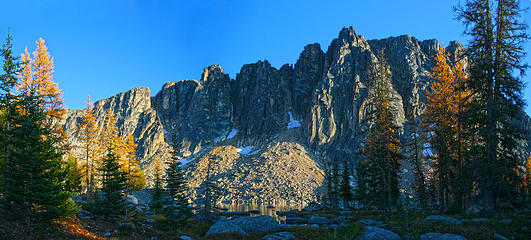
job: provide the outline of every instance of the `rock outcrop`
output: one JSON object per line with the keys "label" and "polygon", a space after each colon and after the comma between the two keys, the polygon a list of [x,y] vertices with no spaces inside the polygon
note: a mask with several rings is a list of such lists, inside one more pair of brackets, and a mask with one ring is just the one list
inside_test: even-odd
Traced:
{"label": "rock outcrop", "polygon": [[[333,159],[347,159],[353,163],[362,158],[360,154],[365,141],[364,131],[371,123],[367,118],[373,87],[368,71],[378,63],[386,60],[391,76],[391,89],[394,124],[404,133],[404,123],[409,116],[418,117],[425,109],[426,98],[425,93],[429,86],[428,73],[434,65],[433,57],[440,45],[436,40],[421,41],[407,35],[377,40],[367,40],[351,27],[342,29],[325,52],[318,43],[306,45],[295,65],[284,65],[278,70],[265,60],[244,65],[233,80],[218,64],[206,67],[200,80],[186,80],[166,83],[153,98],[148,88],[136,88],[96,102],[94,110],[99,124],[103,122],[104,112],[112,108],[118,117],[119,134],[132,133],[138,143],[137,154],[148,177],[152,176],[154,159],[168,159],[171,145],[175,145],[187,168],[187,175],[194,196],[206,179],[210,179],[225,191],[223,201],[254,201],[269,202],[273,200],[303,203],[318,201],[325,172]],[[83,110],[69,110],[64,125],[74,153],[81,156],[79,134],[76,129]],[[518,122],[524,129],[527,141],[523,141],[521,151],[524,157],[531,149],[527,143],[531,138],[531,120],[524,114],[524,118]],[[446,47],[451,60],[467,61],[462,57],[465,48],[456,42],[452,42]],[[403,164],[401,187],[408,193],[413,177],[408,163]],[[204,176],[205,167],[210,160],[213,167],[208,178]]]}

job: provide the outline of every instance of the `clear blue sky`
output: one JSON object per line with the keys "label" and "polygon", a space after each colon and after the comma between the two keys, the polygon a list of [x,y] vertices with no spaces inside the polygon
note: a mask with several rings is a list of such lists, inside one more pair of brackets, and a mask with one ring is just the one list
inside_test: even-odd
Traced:
{"label": "clear blue sky", "polygon": [[[21,53],[26,45],[31,52],[35,49],[35,41],[40,37],[44,38],[55,61],[55,78],[64,92],[65,106],[72,108],[82,108],[87,95],[100,99],[139,86],[148,86],[154,96],[165,82],[194,78],[200,78],[203,68],[212,64],[220,64],[233,79],[242,65],[266,59],[278,68],[285,63],[294,63],[306,44],[317,42],[326,50],[332,39],[336,37],[343,26],[353,26],[357,33],[371,39],[408,34],[422,40],[435,38],[446,44],[452,40],[466,42],[461,24],[455,20],[451,9],[459,0],[446,0],[442,1],[428,0],[315,1],[311,0],[299,1],[234,1],[224,0],[214,1],[202,0],[163,1],[119,0],[64,1],[54,0],[47,1],[3,0],[0,18],[0,33],[3,40],[9,26],[14,37],[16,52]],[[522,4],[527,7],[531,6],[531,0],[522,0]],[[526,88],[526,100],[531,96],[530,88]],[[531,43],[527,44],[527,52],[531,52]],[[526,76],[525,81],[530,82],[530,77]],[[529,55],[526,62],[531,62]]]}

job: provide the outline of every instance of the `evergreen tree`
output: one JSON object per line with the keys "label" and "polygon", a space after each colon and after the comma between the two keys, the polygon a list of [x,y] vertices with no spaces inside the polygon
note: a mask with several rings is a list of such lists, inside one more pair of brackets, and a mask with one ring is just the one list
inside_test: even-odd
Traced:
{"label": "evergreen tree", "polygon": [[523,63],[525,42],[529,37],[526,32],[527,26],[521,18],[524,10],[520,8],[518,0],[469,0],[462,6],[455,9],[459,18],[464,24],[466,28],[465,32],[471,39],[467,48],[468,57],[470,61],[470,75],[467,85],[472,94],[470,106],[464,114],[466,120],[465,124],[478,139],[478,143],[473,145],[468,152],[473,162],[473,170],[486,210],[494,210],[502,200],[514,202],[518,197],[518,186],[522,179],[515,170],[521,168],[525,159],[520,159],[516,152],[518,141],[522,139],[522,132],[514,121],[520,118],[524,103],[522,92],[524,85],[521,78],[528,66]]}
{"label": "evergreen tree", "polygon": [[13,55],[12,48],[12,38],[8,31],[5,44],[3,45],[0,53],[3,61],[2,70],[0,77],[0,89],[1,93],[0,97],[1,123],[0,129],[2,138],[0,140],[3,148],[0,152],[0,157],[2,157],[0,169],[0,177],[2,177],[0,183],[1,188],[0,197],[5,197],[6,193],[7,192],[11,191],[11,184],[9,181],[5,181],[5,173],[11,171],[10,167],[13,135],[12,134],[11,129],[13,122],[14,111],[17,111],[15,106],[18,100],[18,97],[12,93],[13,88],[17,85],[17,74],[20,69],[19,59]]}
{"label": "evergreen tree", "polygon": [[61,148],[66,148],[66,136],[64,131],[60,122],[64,117],[66,111],[63,107],[62,91],[59,88],[57,83],[53,81],[54,65],[54,60],[49,53],[44,41],[41,37],[36,43],[37,47],[33,54],[33,59],[25,48],[25,53],[21,55],[22,63],[22,68],[18,75],[20,80],[18,83],[17,88],[21,93],[35,92],[35,94],[39,96],[41,106],[46,112],[46,122],[52,129],[52,134],[61,141],[56,144],[59,144]]}
{"label": "evergreen tree", "polygon": [[66,173],[65,184],[66,182],[66,189],[69,191],[77,194],[77,193],[81,192],[82,189],[82,185],[83,171],[78,163],[78,162],[77,158],[73,157],[74,156],[69,155],[65,163],[63,163]]}
{"label": "evergreen tree", "polygon": [[378,57],[379,61],[372,67],[369,70],[368,76],[371,78],[372,88],[370,105],[373,109],[369,116],[373,122],[368,134],[363,152],[366,158],[358,167],[358,180],[357,199],[366,198],[365,203],[370,206],[382,209],[386,215],[390,215],[392,207],[396,204],[399,192],[398,187],[398,172],[401,164],[402,158],[400,141],[397,137],[397,127],[393,125],[393,120],[389,103],[392,99],[390,89],[392,89],[390,79],[390,72],[382,52],[380,52]]}
{"label": "evergreen tree", "polygon": [[345,158],[343,163],[343,167],[341,175],[340,188],[340,195],[343,201],[344,206],[347,207],[349,206],[351,201],[353,200],[353,196],[352,189],[350,182],[350,178],[351,176],[349,168],[348,159]]}
{"label": "evergreen tree", "polygon": [[421,207],[427,207],[428,197],[428,187],[426,183],[426,174],[425,163],[424,159],[423,148],[425,141],[420,125],[419,120],[414,118],[413,113],[409,113],[409,119],[407,125],[406,142],[404,145],[405,158],[409,161],[414,168],[415,180],[413,184],[413,189]]}
{"label": "evergreen tree", "polygon": [[110,148],[107,154],[103,160],[101,168],[99,170],[102,175],[102,187],[99,195],[96,199],[95,206],[96,206],[95,210],[106,218],[108,219],[124,215],[126,204],[125,194],[126,188],[126,175],[121,171],[118,158]]}
{"label": "evergreen tree", "polygon": [[74,215],[80,209],[72,201],[73,194],[67,190],[65,182],[66,172],[62,167],[62,153],[56,147],[58,141],[44,123],[47,119],[39,99],[31,94],[24,95],[20,104],[20,111],[16,111],[15,121],[17,125],[13,126],[11,130],[13,137],[12,159],[8,164],[10,171],[5,173],[5,179],[11,187],[10,191],[5,193],[6,201],[9,210],[14,218],[25,217],[25,222],[45,221],[64,216]]}
{"label": "evergreen tree", "polygon": [[193,214],[189,205],[189,199],[187,195],[188,189],[186,182],[184,178],[184,172],[179,161],[180,160],[174,146],[174,150],[172,152],[172,156],[168,163],[168,167],[166,170],[166,194],[168,197],[166,210],[166,214],[169,222],[173,223],[182,224]]}
{"label": "evergreen tree", "polygon": [[2,176],[2,183],[3,205],[9,218],[19,221],[23,221],[28,225],[40,221],[48,221],[63,216],[70,216],[76,213],[79,209],[70,198],[74,195],[66,189],[65,180],[66,172],[62,167],[62,158],[63,154],[57,147],[60,138],[53,134],[53,127],[47,120],[46,109],[43,103],[44,97],[34,90],[26,91],[19,95],[14,95],[10,90],[19,83],[15,77],[16,59],[12,57],[11,46],[11,39],[8,35],[7,41],[2,50],[4,61],[3,73],[1,78],[2,96],[2,104],[1,109],[5,109],[6,114],[4,124],[1,128],[6,148],[2,155],[6,157],[4,164]]}
{"label": "evergreen tree", "polygon": [[160,212],[163,208],[163,199],[164,189],[162,185],[163,184],[162,180],[162,168],[159,159],[156,159],[155,168],[154,182],[154,186],[152,199],[151,208],[156,212]]}

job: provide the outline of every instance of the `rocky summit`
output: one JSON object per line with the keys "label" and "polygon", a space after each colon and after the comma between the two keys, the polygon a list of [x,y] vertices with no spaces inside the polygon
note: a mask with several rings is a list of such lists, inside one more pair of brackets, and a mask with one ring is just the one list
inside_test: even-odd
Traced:
{"label": "rocky summit", "polygon": [[[437,40],[420,41],[413,37],[406,35],[377,40],[367,40],[351,28],[343,28],[325,52],[317,42],[306,46],[295,64],[287,64],[278,69],[265,60],[243,66],[234,79],[227,75],[218,64],[205,68],[200,80],[185,80],[167,83],[153,96],[149,89],[144,87],[136,88],[96,102],[93,110],[99,124],[103,123],[105,110],[113,109],[118,118],[119,135],[132,133],[137,143],[137,157],[141,159],[141,167],[146,173],[151,184],[156,159],[168,160],[171,145],[175,145],[187,168],[186,173],[193,195],[206,178],[205,167],[211,165],[210,178],[216,186],[223,190],[222,201],[302,204],[318,200],[324,180],[324,173],[333,161],[341,161],[346,158],[354,164],[362,158],[360,153],[365,141],[364,130],[371,124],[367,121],[369,94],[373,88],[367,76],[369,68],[380,61],[378,52],[382,50],[391,72],[394,125],[400,127],[402,135],[408,130],[403,126],[407,118],[420,116],[424,110],[426,101],[425,91],[429,86],[429,71],[434,65],[434,56],[440,45]],[[83,110],[69,110],[64,126],[74,154],[82,155],[80,136],[77,129]],[[446,48],[451,60],[459,59],[465,49],[459,42],[451,42]],[[403,166],[402,186],[407,192],[412,178],[408,163]],[[530,118],[522,111],[524,118],[520,122],[529,141]],[[521,143],[522,155],[530,151],[527,141]]]}

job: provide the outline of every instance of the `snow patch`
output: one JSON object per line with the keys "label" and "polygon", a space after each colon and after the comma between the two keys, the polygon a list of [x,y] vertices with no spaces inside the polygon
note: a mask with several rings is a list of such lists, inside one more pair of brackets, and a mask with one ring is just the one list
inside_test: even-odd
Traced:
{"label": "snow patch", "polygon": [[244,147],[239,147],[237,148],[237,152],[240,154],[248,155],[250,154],[252,149],[253,149],[253,146],[248,146]]}
{"label": "snow patch", "polygon": [[289,122],[287,127],[288,129],[300,127],[301,125],[301,123],[297,120],[294,119],[292,113],[290,112],[288,112],[290,118],[290,122]]}
{"label": "snow patch", "polygon": [[181,162],[182,166],[184,166],[193,161],[197,158],[198,155],[191,155],[193,156],[189,156],[185,158],[183,158],[178,162]]}
{"label": "snow patch", "polygon": [[239,131],[239,130],[233,128],[226,138],[226,139],[230,139],[234,137]]}

